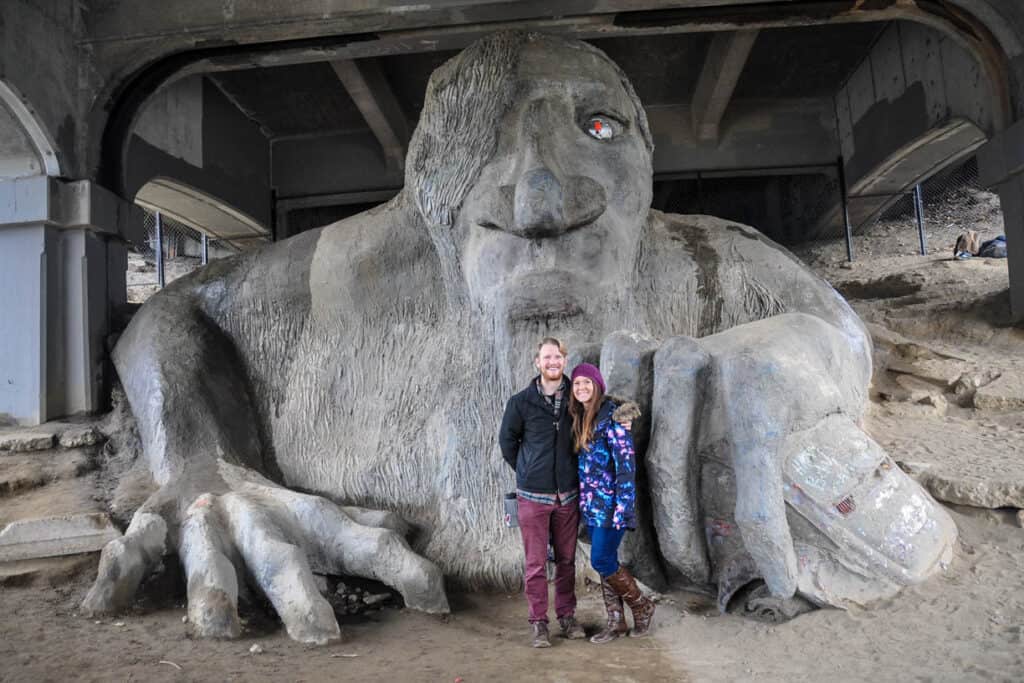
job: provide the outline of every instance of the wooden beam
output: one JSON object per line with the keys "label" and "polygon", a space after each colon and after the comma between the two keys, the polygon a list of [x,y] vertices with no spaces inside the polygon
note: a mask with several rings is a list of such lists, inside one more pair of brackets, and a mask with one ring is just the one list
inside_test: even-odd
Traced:
{"label": "wooden beam", "polygon": [[330,62],[332,67],[382,147],[389,167],[400,169],[404,168],[405,153],[409,137],[409,127],[402,110],[376,59],[364,59],[362,60],[338,60]]}
{"label": "wooden beam", "polygon": [[754,29],[714,34],[692,100],[692,111],[694,132],[699,141],[717,141],[719,134],[719,125],[760,30]]}

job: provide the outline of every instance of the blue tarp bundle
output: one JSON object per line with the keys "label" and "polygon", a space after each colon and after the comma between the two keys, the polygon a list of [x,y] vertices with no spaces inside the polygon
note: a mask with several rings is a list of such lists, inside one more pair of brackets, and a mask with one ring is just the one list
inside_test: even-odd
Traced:
{"label": "blue tarp bundle", "polygon": [[988,258],[1007,258],[1007,254],[1006,239],[1005,235],[999,235],[993,239],[983,242],[979,249],[978,256]]}

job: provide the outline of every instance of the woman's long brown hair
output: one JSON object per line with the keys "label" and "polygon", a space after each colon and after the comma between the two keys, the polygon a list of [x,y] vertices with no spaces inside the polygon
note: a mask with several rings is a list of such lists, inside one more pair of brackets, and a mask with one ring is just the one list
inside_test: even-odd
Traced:
{"label": "woman's long brown hair", "polygon": [[574,449],[578,452],[590,443],[598,412],[603,402],[604,393],[598,384],[590,380],[593,387],[592,398],[588,405],[581,404],[575,397],[574,393],[570,392],[569,412],[572,417],[573,423]]}

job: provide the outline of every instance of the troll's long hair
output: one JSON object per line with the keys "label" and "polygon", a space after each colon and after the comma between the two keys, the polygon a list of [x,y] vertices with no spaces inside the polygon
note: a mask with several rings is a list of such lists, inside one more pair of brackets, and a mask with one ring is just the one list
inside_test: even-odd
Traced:
{"label": "troll's long hair", "polygon": [[588,404],[582,404],[576,399],[574,394],[570,391],[570,400],[568,409],[573,422],[574,450],[578,452],[582,450],[591,442],[594,428],[596,424],[598,413],[604,400],[604,393],[599,385],[591,380],[593,391],[592,397]]}

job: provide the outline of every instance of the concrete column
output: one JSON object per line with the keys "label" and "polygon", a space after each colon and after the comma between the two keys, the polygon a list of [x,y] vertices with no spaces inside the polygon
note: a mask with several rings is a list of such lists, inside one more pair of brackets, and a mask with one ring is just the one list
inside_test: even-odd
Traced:
{"label": "concrete column", "polygon": [[1012,316],[1015,321],[1024,321],[1024,119],[997,134],[979,150],[977,155],[980,179],[983,185],[995,188],[1000,197],[1007,243],[1009,265],[1009,284]]}
{"label": "concrete column", "polygon": [[41,175],[0,182],[0,387],[0,422],[35,424],[56,417],[100,409],[104,403],[106,342],[113,307],[125,301],[126,246],[124,236],[133,219],[141,223],[139,211],[88,181],[68,183]]}
{"label": "concrete column", "polygon": [[1017,174],[1000,183],[997,187],[1000,198],[1007,241],[1011,309],[1014,321],[1024,321],[1024,174]]}

